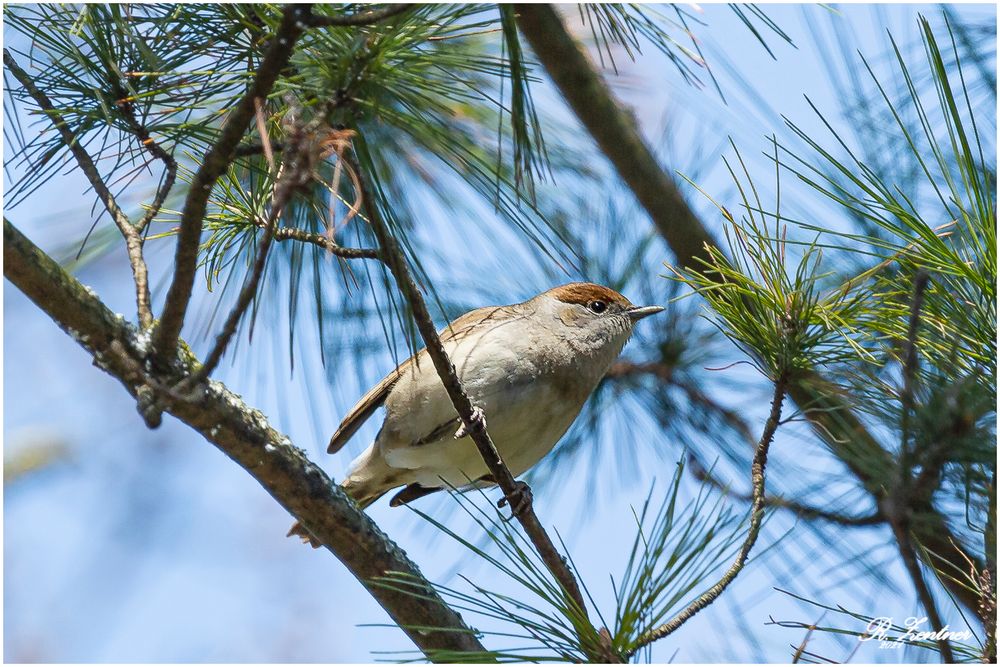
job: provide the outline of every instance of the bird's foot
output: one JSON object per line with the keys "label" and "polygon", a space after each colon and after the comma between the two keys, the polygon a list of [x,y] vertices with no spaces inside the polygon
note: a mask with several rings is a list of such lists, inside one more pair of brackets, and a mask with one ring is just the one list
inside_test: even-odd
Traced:
{"label": "bird's foot", "polygon": [[[474,406],[471,418],[472,424],[470,426],[484,430],[486,429],[486,419],[485,412],[479,406]],[[454,435],[454,439],[460,439],[470,434],[470,430],[463,421]]]}
{"label": "bird's foot", "polygon": [[300,522],[296,522],[291,528],[285,537],[290,537],[295,536],[300,538],[304,544],[308,544],[315,549],[317,549],[324,545],[317,540]]}
{"label": "bird's foot", "polygon": [[532,507],[533,499],[533,495],[529,485],[522,481],[515,481],[515,489],[510,495],[500,499],[497,503],[497,506],[502,508],[509,503],[511,507],[512,515],[517,517],[522,515]]}

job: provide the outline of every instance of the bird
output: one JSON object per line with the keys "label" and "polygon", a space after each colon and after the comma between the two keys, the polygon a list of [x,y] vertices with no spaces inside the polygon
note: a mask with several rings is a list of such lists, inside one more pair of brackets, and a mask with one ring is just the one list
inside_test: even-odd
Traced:
{"label": "bird", "polygon": [[[631,336],[637,321],[664,310],[659,306],[636,306],[614,289],[590,282],[575,282],[555,287],[518,304],[478,308],[462,315],[439,331],[440,340],[479,416],[484,417],[493,442],[514,477],[521,475],[543,458],[564,435]],[[398,366],[358,400],[332,436],[327,452],[338,453],[380,406],[386,408],[383,423],[373,443],[351,465],[341,487],[363,510],[394,488],[403,487],[389,502],[393,508],[446,488],[473,489],[495,484],[481,455],[463,425],[428,354],[424,348]],[[298,522],[289,532],[318,548],[319,542]]]}

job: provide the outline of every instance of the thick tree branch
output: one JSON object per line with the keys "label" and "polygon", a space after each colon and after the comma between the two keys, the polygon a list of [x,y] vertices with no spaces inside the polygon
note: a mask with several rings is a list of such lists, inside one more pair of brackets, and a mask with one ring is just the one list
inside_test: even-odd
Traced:
{"label": "thick tree branch", "polygon": [[[707,246],[719,246],[684,200],[673,181],[664,172],[638,131],[633,118],[619,107],[610,90],[584,51],[569,34],[551,5],[517,5],[518,26],[571,108],[649,215],[655,227],[671,248],[680,266],[703,269],[699,261],[707,256]],[[849,399],[841,388],[828,381],[815,370],[804,370],[788,380],[788,393],[832,452],[846,464],[879,503],[885,498],[886,472],[893,469],[893,458],[871,434],[851,408]],[[945,518],[928,504],[926,518],[913,526],[915,538],[936,556],[928,565],[953,569],[964,567],[963,553],[956,545],[961,543],[948,526]],[[946,579],[945,583],[953,595],[970,609],[975,609],[979,601],[973,592]]]}
{"label": "thick tree branch", "polygon": [[140,326],[145,329],[152,324],[153,319],[148,281],[148,269],[143,255],[141,229],[134,226],[105,184],[94,162],[82,145],[80,139],[68,125],[44,92],[37,87],[32,79],[17,63],[6,47],[3,51],[5,65],[52,122],[101,201],[124,238],[129,259],[133,274],[136,292],[137,315]]}
{"label": "thick tree branch", "polygon": [[[919,599],[927,614],[935,633],[940,633],[944,626],[931,593],[920,568],[908,529],[907,521],[894,518],[891,524],[901,553],[905,568],[913,583]],[[947,639],[942,638],[937,641],[943,663],[950,664],[955,662],[950,644]]]}
{"label": "thick tree branch", "polygon": [[751,470],[751,477],[753,492],[750,514],[750,523],[746,537],[735,560],[719,581],[666,623],[643,634],[638,640],[626,657],[631,657],[643,647],[671,634],[701,610],[713,603],[733,581],[742,570],[759,534],[763,519],[766,494],[766,466],[769,447],[780,422],[781,410],[787,387],[787,376],[783,374],[776,380],[769,416],[766,422],[752,461]]}
{"label": "thick tree branch", "polygon": [[[900,396],[902,414],[901,421],[901,440],[899,461],[897,465],[898,479],[889,503],[884,504],[890,511],[891,524],[905,567],[935,632],[939,634],[943,626],[935,601],[920,568],[910,534],[911,526],[910,504],[912,479],[911,414],[914,406],[919,356],[917,342],[923,298],[929,279],[927,272],[920,270],[915,276],[903,363],[903,384]],[[948,639],[941,638],[937,641],[942,660],[946,665],[955,662]]]}
{"label": "thick tree branch", "polygon": [[660,167],[656,158],[641,135],[632,116],[622,111],[606,83],[602,79],[583,50],[566,31],[561,20],[550,4],[518,4],[516,8],[518,26],[548,73],[580,120],[647,212],[659,232],[674,251],[678,263],[683,266],[696,266],[695,258],[708,259],[706,245],[717,245],[687,205],[674,182]]}
{"label": "thick tree branch", "polygon": [[352,14],[327,15],[323,14],[314,14],[309,17],[307,22],[310,27],[346,26],[358,26],[374,24],[403,13],[417,6],[413,4],[403,3],[388,5],[384,7],[375,9],[368,9]]}
{"label": "thick tree branch", "polygon": [[[485,651],[472,630],[444,603],[406,555],[330,479],[282,434],[272,429],[259,411],[253,410],[219,383],[210,382],[197,402],[180,399],[167,389],[196,368],[194,360],[185,360],[171,375],[146,376],[144,338],[89,291],[4,219],[4,275],[94,357],[94,363],[121,382],[132,396],[151,390],[167,411],[196,430],[254,477],[268,493],[311,531],[357,578],[422,651]],[[391,590],[374,581],[397,571],[424,583],[421,597]]]}
{"label": "thick tree branch", "polygon": [[223,175],[236,155],[236,149],[255,114],[255,98],[266,99],[268,95],[291,56],[296,42],[302,33],[312,8],[311,4],[285,5],[281,23],[265,54],[249,89],[229,115],[216,141],[206,154],[190,185],[181,216],[175,259],[174,274],[160,321],[154,332],[154,350],[164,366],[174,357],[193,287],[204,218],[211,191],[219,177]]}
{"label": "thick tree branch", "polygon": [[[503,461],[488,432],[483,419],[464,390],[455,368],[441,342],[421,293],[411,275],[400,247],[390,232],[367,185],[357,162],[345,152],[344,156],[359,177],[358,182],[365,211],[380,248],[383,259],[396,281],[398,287],[411,307],[418,330],[436,370],[464,426],[483,458],[494,482],[498,484],[513,509],[518,507],[527,485],[516,481]],[[561,556],[539,521],[530,502],[514,513],[546,566],[566,592],[569,603],[575,606],[582,620],[587,618],[586,606],[579,587],[565,559]],[[609,649],[594,657],[596,661],[621,662]]]}

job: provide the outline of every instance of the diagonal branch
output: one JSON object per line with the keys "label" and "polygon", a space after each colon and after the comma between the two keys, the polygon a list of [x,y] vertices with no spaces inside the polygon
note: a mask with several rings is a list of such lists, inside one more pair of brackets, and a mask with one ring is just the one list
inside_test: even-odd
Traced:
{"label": "diagonal branch", "polygon": [[115,106],[133,136],[138,139],[144,149],[163,163],[165,170],[153,200],[135,228],[142,234],[161,209],[176,180],[178,165],[176,159],[153,138],[145,124],[136,116],[133,93],[123,85],[117,71],[109,71],[113,91],[116,97]]}
{"label": "diagonal branch", "polygon": [[149,153],[164,164],[165,170],[162,180],[152,201],[143,217],[136,226],[137,231],[141,234],[160,211],[176,180],[178,165],[176,159],[157,142],[153,139],[145,125],[140,123],[130,102],[119,100],[118,107],[131,131]]}
{"label": "diagonal branch", "polygon": [[280,227],[274,233],[274,240],[279,241],[291,240],[316,245],[336,256],[346,259],[379,259],[382,254],[376,249],[343,247],[324,235],[293,227]]}
{"label": "diagonal branch", "polygon": [[153,345],[161,362],[171,360],[174,356],[193,288],[204,219],[211,190],[236,156],[236,149],[255,114],[255,98],[266,99],[292,54],[296,42],[303,32],[312,8],[308,3],[284,6],[282,21],[263,58],[249,89],[230,113],[216,141],[205,155],[189,187],[180,221],[173,280],[169,289],[161,319],[154,332]]}
{"label": "diagonal branch", "polygon": [[[404,297],[410,306],[419,332],[436,370],[466,431],[471,437],[483,458],[494,482],[498,484],[513,509],[518,507],[526,486],[516,481],[503,461],[488,432],[483,419],[463,388],[454,366],[442,344],[421,293],[408,269],[404,255],[383,218],[372,194],[368,189],[357,161],[345,152],[345,157],[358,176],[358,184],[365,211],[384,260]],[[561,585],[567,595],[569,606],[585,620],[587,615],[584,599],[574,576],[542,526],[529,502],[514,513],[548,569]],[[609,647],[594,658],[598,661],[605,662],[621,662]]]}
{"label": "diagonal branch", "polygon": [[942,637],[937,641],[942,663],[951,664],[955,662],[949,641],[940,634],[944,626],[931,593],[919,565],[908,527],[905,521],[894,520],[891,523],[902,557],[904,565],[917,593],[918,597],[928,616],[935,633]]}
{"label": "diagonal branch", "polygon": [[[878,510],[871,514],[860,516],[853,516],[831,511],[789,499],[781,496],[770,495],[765,497],[764,502],[765,507],[787,510],[806,520],[821,520],[846,526],[869,526],[887,523],[887,518]],[[719,479],[703,468],[700,463],[693,455],[689,455],[692,473],[700,481],[712,485],[727,495],[745,502],[753,502],[753,494],[737,493]]]}
{"label": "diagonal branch", "polygon": [[633,117],[622,111],[607,85],[596,71],[586,54],[567,32],[561,20],[551,5],[543,4],[516,4],[517,24],[546,70],[582,123],[649,215],[657,229],[673,250],[680,265],[691,266],[697,258],[708,259],[706,245],[717,245],[688,206],[673,180],[660,167],[658,161],[640,134]]}
{"label": "diagonal branch", "polygon": [[780,422],[781,410],[787,388],[788,379],[787,374],[783,374],[776,380],[769,416],[766,422],[752,461],[751,474],[753,492],[748,533],[735,560],[719,581],[680,612],[668,622],[641,635],[626,657],[630,658],[643,647],[671,634],[701,610],[713,603],[741,572],[756,541],[762,524],[765,505],[765,474],[769,447]]}
{"label": "diagonal branch", "polygon": [[674,366],[663,361],[637,362],[626,359],[620,359],[613,363],[605,376],[605,380],[618,380],[638,375],[650,375],[683,392],[691,403],[708,412],[717,414],[722,421],[746,439],[747,443],[752,447],[755,442],[755,438],[742,414],[735,410],[717,402],[692,383],[677,377]]}
{"label": "diagonal branch", "polygon": [[4,63],[18,81],[35,101],[38,106],[50,119],[58,131],[64,142],[73,154],[79,166],[108,212],[124,238],[136,289],[137,316],[140,326],[144,329],[152,325],[153,319],[148,281],[148,271],[142,249],[141,229],[136,227],[121,208],[103,180],[94,162],[81,143],[80,139],[68,125],[45,93],[37,87],[32,79],[18,64],[6,47],[3,51]]}
{"label": "diagonal branch", "polygon": [[[134,397],[143,389],[157,392],[156,400],[169,412],[192,427],[254,477],[274,499],[304,524],[354,575],[420,649],[430,654],[435,651],[486,652],[472,629],[465,625],[460,616],[447,606],[404,553],[327,476],[282,434],[273,429],[259,411],[252,409],[219,383],[209,383],[199,401],[183,400],[164,388],[173,387],[182,375],[191,372],[196,362],[187,358],[175,376],[145,374],[142,363],[146,351],[138,332],[108,308],[91,292],[4,219],[4,275],[93,356],[95,364],[119,380]],[[394,572],[404,573],[422,583],[421,596],[391,590],[375,581]]]}
{"label": "diagonal branch", "polygon": [[250,274],[243,285],[235,303],[203,365],[185,382],[189,386],[196,386],[211,376],[220,361],[237,329],[239,323],[257,292],[258,285],[263,274],[278,218],[284,204],[276,204],[272,209],[264,226],[264,230]]}
{"label": "diagonal branch", "polygon": [[[902,411],[900,457],[897,467],[898,479],[893,495],[886,504],[891,510],[889,518],[905,567],[936,634],[940,635],[943,625],[933,597],[919,565],[911,536],[911,486],[912,480],[910,416],[913,409],[916,378],[919,365],[919,354],[916,346],[923,300],[929,277],[926,271],[920,270],[915,274],[903,363],[903,385],[900,397]],[[942,661],[946,663],[954,663],[954,658],[950,644],[943,636],[937,641]]]}
{"label": "diagonal branch", "polygon": [[[252,268],[225,323],[203,365],[197,372],[186,380],[186,386],[193,387],[210,377],[220,361],[236,331],[238,325],[256,294],[265,269],[270,248],[277,235],[277,225],[287,204],[297,189],[313,177],[314,147],[310,128],[296,127],[291,134],[281,167],[276,169],[265,131],[260,127],[270,166],[276,180],[273,187],[270,212],[264,222],[256,224],[264,229]],[[296,236],[295,232],[309,235],[301,230],[291,230],[282,235],[286,239]],[[262,124],[258,98],[258,123]]]}
{"label": "diagonal branch", "polygon": [[203,365],[184,382],[188,386],[196,386],[211,376],[226,350],[246,310],[257,293],[259,283],[263,275],[276,226],[286,205],[294,192],[296,183],[311,170],[311,165],[301,152],[301,132],[293,133],[293,143],[298,150],[292,150],[289,159],[284,162],[280,170],[276,170],[264,125],[261,98],[255,98],[254,103],[258,128],[263,139],[272,178],[276,179],[272,189],[271,210],[263,224],[263,234],[251,272],[245,281],[236,301]]}
{"label": "diagonal branch", "polygon": [[[709,232],[686,203],[674,183],[661,168],[640,134],[632,117],[619,106],[607,85],[583,50],[570,35],[551,5],[543,4],[517,5],[517,25],[573,111],[647,212],[658,232],[670,246],[680,266],[702,268],[699,260],[707,258],[707,246],[719,247]],[[841,388],[813,370],[800,370],[789,380],[788,392],[833,454],[843,461],[878,503],[885,498],[886,472],[893,468],[893,458],[872,435],[852,409],[850,401]],[[929,566],[962,570],[965,555],[957,545],[962,543],[951,530],[942,514],[927,504],[928,515],[913,526],[915,537],[932,554]],[[979,604],[976,595],[960,585],[946,582],[951,593],[971,610]]]}
{"label": "diagonal branch", "polygon": [[[885,517],[878,511],[871,514],[859,516],[846,515],[801,503],[778,496],[768,496],[765,500],[765,506],[788,510],[800,517],[809,520],[820,520],[847,526],[869,526],[878,525],[886,522]],[[752,497],[740,496],[746,500],[751,500]]]}

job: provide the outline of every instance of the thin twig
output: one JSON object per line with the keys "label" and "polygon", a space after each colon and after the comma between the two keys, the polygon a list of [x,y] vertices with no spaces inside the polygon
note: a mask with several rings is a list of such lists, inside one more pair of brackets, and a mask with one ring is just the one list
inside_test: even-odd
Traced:
{"label": "thin twig", "polygon": [[164,152],[161,160],[165,161],[166,170],[164,178],[158,189],[154,198],[140,222],[138,228],[140,231],[144,231],[149,224],[160,211],[176,180],[177,166],[176,160],[170,155]]}
{"label": "thin twig", "polygon": [[[865,516],[851,516],[825,510],[779,496],[767,495],[764,501],[764,506],[769,508],[784,509],[792,512],[803,519],[812,520],[818,519],[846,526],[870,526],[885,523],[888,519],[879,511]],[[696,458],[689,456],[690,468],[694,476],[700,481],[710,484],[727,495],[745,502],[753,502],[753,494],[738,493],[734,491],[727,485],[703,468]]]}
{"label": "thin twig", "polygon": [[342,224],[346,226],[360,211],[362,204],[362,190],[359,183],[359,177],[350,163],[344,161],[343,156],[344,151],[350,147],[352,138],[358,134],[353,129],[331,130],[321,144],[323,148],[321,155],[324,159],[337,156],[331,183],[328,187],[330,192],[329,203],[329,217],[327,223],[326,236],[332,240],[336,232],[337,225],[335,214],[341,176],[345,166],[352,183],[355,194],[355,200],[346,214]]}
{"label": "thin twig", "polygon": [[798,664],[810,640],[818,625],[826,614],[825,610],[818,620],[814,623],[807,627],[807,631],[802,641],[796,649],[791,661],[794,664]]}
{"label": "thin twig", "polygon": [[161,209],[175,182],[178,166],[175,158],[153,139],[145,125],[139,122],[132,104],[127,99],[126,95],[122,94],[116,106],[136,137],[147,151],[164,164],[165,172],[162,182],[159,186],[153,200],[136,227],[138,233],[142,234],[146,228]]}
{"label": "thin twig", "polygon": [[661,361],[643,362],[634,362],[627,359],[620,359],[612,364],[605,376],[606,379],[617,380],[636,375],[650,375],[683,392],[691,403],[707,410],[715,413],[730,427],[741,434],[751,446],[755,444],[755,438],[746,421],[739,412],[718,403],[694,385],[677,377],[673,365]]}
{"label": "thin twig", "polygon": [[[923,576],[909,532],[908,520],[895,520],[891,522],[904,564],[934,630],[939,635],[944,627],[932,595]],[[942,638],[937,640],[943,663],[949,664],[953,663],[954,659],[948,639]]]}
{"label": "thin twig", "polygon": [[811,520],[817,519],[846,526],[852,526],[857,527],[878,525],[886,522],[886,518],[878,511],[871,514],[862,516],[852,516],[824,510],[778,496],[768,496],[765,501],[765,506],[773,508],[789,510],[804,519]]}
{"label": "thin twig", "polygon": [[216,141],[205,155],[191,182],[181,216],[175,259],[174,275],[159,324],[154,332],[153,346],[162,364],[173,358],[191,296],[198,262],[198,254],[207,204],[212,189],[236,156],[236,149],[254,116],[257,98],[265,100],[292,55],[296,42],[303,32],[312,9],[309,4],[293,4],[284,6],[282,21],[263,58],[249,89],[229,115]]}
{"label": "thin twig", "polygon": [[417,6],[417,4],[393,4],[382,8],[365,10],[354,14],[332,15],[312,15],[306,21],[310,27],[332,27],[359,26],[377,23],[400,14]]}
{"label": "thin twig", "polygon": [[289,227],[280,227],[274,233],[274,240],[279,241],[292,240],[316,245],[339,257],[347,259],[380,259],[380,252],[376,249],[343,247],[324,235],[310,232],[302,229]]}
{"label": "thin twig", "polygon": [[666,623],[644,633],[638,639],[625,658],[630,658],[643,647],[673,633],[697,613],[714,602],[732,582],[744,567],[749,554],[757,539],[762,524],[765,501],[765,472],[769,447],[780,422],[782,404],[785,396],[788,380],[787,372],[776,379],[769,417],[766,422],[751,465],[751,477],[753,489],[753,496],[750,517],[750,523],[746,537],[735,560],[719,581]]}
{"label": "thin twig", "polygon": [[271,242],[291,240],[315,244],[327,250],[332,254],[345,259],[380,259],[380,254],[377,250],[342,247],[321,235],[294,228],[285,227],[275,228],[276,218],[272,213],[281,209],[273,209],[270,217],[261,226],[264,230],[251,276],[245,284],[222,330],[216,339],[216,343],[199,372],[186,383],[190,387],[208,378],[217,366],[235,331],[237,325],[253,297],[262,275]]}
{"label": "thin twig", "polygon": [[255,98],[254,102],[255,108],[255,117],[257,129],[260,136],[264,154],[270,170],[273,174],[276,168],[275,164],[274,155],[266,125],[264,103],[261,98]]}
{"label": "thin twig", "polygon": [[336,212],[337,194],[340,188],[340,182],[344,163],[342,157],[343,149],[336,151],[337,156],[331,181],[329,186],[328,217],[326,221],[326,236],[332,240],[336,231]]}
{"label": "thin twig", "polygon": [[244,284],[236,301],[205,362],[197,372],[190,377],[187,384],[193,387],[209,377],[216,368],[236,331],[238,325],[250,303],[255,295],[266,264],[267,257],[273,239],[275,226],[282,210],[281,205],[275,205],[272,209],[264,227],[264,231],[258,249],[256,258],[250,275]]}
{"label": "thin twig", "polygon": [[[398,287],[411,307],[414,319],[427,351],[461,421],[483,458],[494,482],[498,484],[512,508],[517,507],[526,487],[523,482],[516,482],[495,446],[482,419],[476,417],[476,408],[463,388],[454,366],[440,340],[422,295],[412,277],[401,249],[389,230],[371,193],[367,188],[360,168],[354,157],[345,151],[344,157],[359,176],[363,206],[380,248],[382,258],[395,278]],[[586,605],[575,577],[540,523],[530,503],[514,513],[545,565],[563,588],[567,596],[567,601],[583,619],[587,619]],[[610,650],[593,658],[605,662],[621,662],[620,658]]]}
{"label": "thin twig", "polygon": [[209,377],[216,368],[236,331],[239,323],[257,292],[265,267],[277,224],[285,207],[298,189],[313,177],[314,150],[311,124],[302,126],[294,122],[290,129],[289,148],[283,155],[281,166],[274,164],[272,151],[268,148],[269,138],[263,127],[263,105],[259,98],[255,102],[256,115],[274,183],[271,199],[271,210],[263,224],[257,224],[263,228],[263,233],[252,269],[213,347],[201,368],[186,380],[186,385],[193,387]]}
{"label": "thin twig", "polygon": [[32,79],[18,64],[6,47],[3,51],[4,63],[55,126],[64,142],[73,154],[82,171],[92,186],[124,238],[129,259],[133,274],[136,292],[137,315],[140,326],[144,329],[149,327],[153,321],[148,280],[148,269],[143,256],[141,233],[121,208],[103,180],[94,162],[82,145],[81,138],[73,132],[44,92],[37,87]]}

